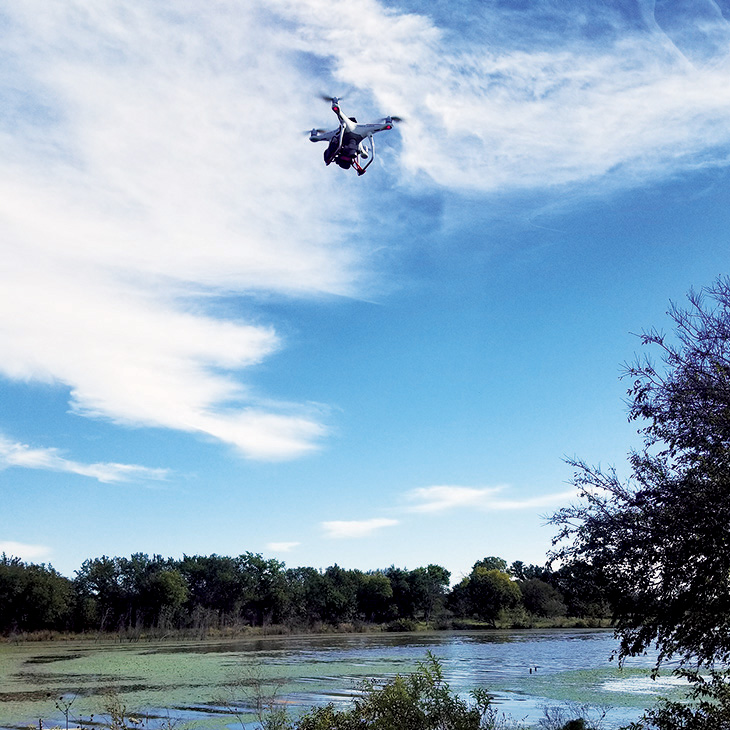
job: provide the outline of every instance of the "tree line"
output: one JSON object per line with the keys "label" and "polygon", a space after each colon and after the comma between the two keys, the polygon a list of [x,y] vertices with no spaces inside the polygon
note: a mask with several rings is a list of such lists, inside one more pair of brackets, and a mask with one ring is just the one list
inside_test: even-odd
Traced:
{"label": "tree line", "polygon": [[48,565],[27,563],[4,554],[0,558],[0,634],[37,631],[114,632],[144,629],[184,629],[201,630],[280,625],[299,630],[346,624],[387,624],[393,628],[409,629],[418,621],[435,625],[457,619],[475,619],[492,625],[505,616],[515,624],[537,617],[599,617],[609,615],[604,592],[585,565],[556,570],[515,561],[510,567],[504,559],[490,556],[474,564],[471,573],[450,589],[450,572],[437,564],[408,570],[392,566],[383,570],[363,571],[333,565],[322,571],[311,567],[287,568],[283,562],[249,552],[237,557],[213,555],[172,559],[138,553],[128,557],[102,557],[86,560],[71,580]]}

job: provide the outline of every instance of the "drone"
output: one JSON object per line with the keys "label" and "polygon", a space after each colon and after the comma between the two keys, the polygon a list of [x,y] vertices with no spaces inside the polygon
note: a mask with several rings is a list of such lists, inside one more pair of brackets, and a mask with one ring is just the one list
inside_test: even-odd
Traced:
{"label": "drone", "polygon": [[[377,132],[391,130],[395,123],[403,121],[399,116],[389,116],[375,123],[359,124],[355,118],[346,116],[340,108],[340,99],[336,97],[321,96],[331,103],[333,111],[339,119],[339,127],[331,131],[320,129],[312,129],[308,138],[313,142],[326,141],[330,143],[324,153],[325,164],[329,165],[334,162],[343,169],[354,168],[358,175],[363,175],[374,160],[375,154],[373,135]],[[368,160],[364,166],[359,163],[362,158]]]}

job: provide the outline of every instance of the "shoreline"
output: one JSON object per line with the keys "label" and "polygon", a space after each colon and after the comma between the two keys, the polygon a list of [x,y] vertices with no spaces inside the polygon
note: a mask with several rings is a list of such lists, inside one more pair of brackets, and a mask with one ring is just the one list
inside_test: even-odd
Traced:
{"label": "shoreline", "polygon": [[111,632],[63,632],[53,631],[21,632],[0,637],[0,645],[31,643],[111,642],[118,643],[235,640],[258,640],[270,638],[332,636],[367,634],[422,634],[455,631],[486,632],[495,631],[520,631],[560,629],[612,629],[611,620],[606,618],[562,618],[556,619],[538,619],[528,622],[497,622],[493,625],[478,621],[457,619],[434,623],[414,622],[408,629],[394,624],[347,623],[336,625],[322,625],[310,627],[275,625],[251,627],[247,625],[218,628],[196,629],[133,629]]}

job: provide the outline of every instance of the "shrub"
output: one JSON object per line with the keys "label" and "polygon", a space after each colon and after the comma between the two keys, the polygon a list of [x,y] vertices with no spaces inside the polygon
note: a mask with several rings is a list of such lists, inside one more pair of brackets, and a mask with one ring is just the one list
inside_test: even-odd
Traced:
{"label": "shrub", "polygon": [[392,632],[412,632],[417,630],[417,624],[413,619],[401,618],[390,622],[387,626],[387,631]]}
{"label": "shrub", "polygon": [[339,709],[331,704],[324,707],[314,708],[293,723],[290,730],[403,730],[511,730],[518,730],[517,726],[503,715],[498,713],[491,704],[491,697],[484,689],[476,690],[471,693],[471,702],[464,700],[451,691],[444,679],[440,663],[430,652],[425,662],[419,664],[415,672],[407,676],[398,676],[383,685],[370,680],[363,683],[361,696],[355,698],[351,709]]}

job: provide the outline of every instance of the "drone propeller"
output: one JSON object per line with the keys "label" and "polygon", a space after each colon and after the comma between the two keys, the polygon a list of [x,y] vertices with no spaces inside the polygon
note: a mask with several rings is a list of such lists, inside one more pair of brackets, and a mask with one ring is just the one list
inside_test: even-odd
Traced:
{"label": "drone propeller", "polygon": [[390,116],[385,118],[384,118],[380,121],[383,122],[387,122],[391,121],[395,123],[401,123],[405,121],[402,117],[396,116]]}
{"label": "drone propeller", "polygon": [[313,129],[309,130],[306,130],[301,133],[307,135],[317,134],[321,134],[326,132],[329,130],[323,129]]}
{"label": "drone propeller", "polygon": [[339,97],[330,96],[326,94],[320,94],[320,98],[325,101],[332,103],[336,103],[340,101],[342,99]]}

